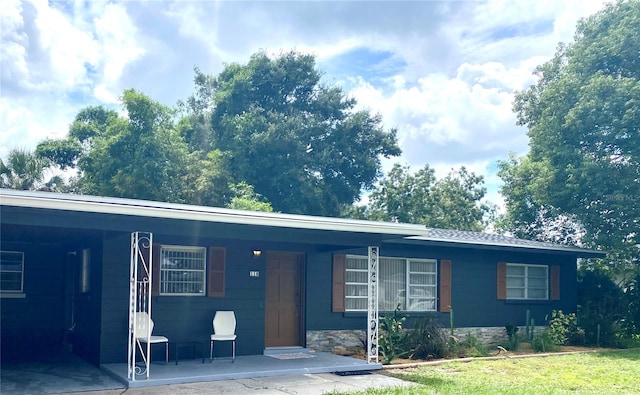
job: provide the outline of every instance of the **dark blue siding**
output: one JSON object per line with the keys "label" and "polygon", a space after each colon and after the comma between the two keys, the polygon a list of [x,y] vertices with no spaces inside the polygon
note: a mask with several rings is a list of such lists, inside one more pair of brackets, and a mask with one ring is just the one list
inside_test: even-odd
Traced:
{"label": "dark blue siding", "polygon": [[14,361],[59,351],[65,331],[64,288],[64,275],[66,255],[61,244],[35,243],[18,243],[2,241],[2,250],[24,252],[24,290],[25,298],[0,298],[1,305],[0,309],[2,357],[2,361]]}
{"label": "dark blue siding", "polygon": [[[152,301],[152,316],[155,325],[154,334],[166,336],[171,342],[200,341],[208,356],[209,337],[212,332],[212,320],[216,310],[234,310],[237,318],[237,355],[260,354],[264,348],[264,331],[265,255],[256,260],[251,257],[251,246],[244,247],[228,247],[226,253],[226,292],[223,298],[212,298],[205,296],[153,296]],[[122,362],[126,360],[127,345],[129,254],[130,237],[128,234],[105,241],[105,250],[103,275],[105,283],[102,308],[101,363]],[[226,247],[223,243],[217,242],[207,239],[155,236],[154,243],[177,245],[216,246]],[[216,348],[216,356],[230,356],[230,344],[220,343]],[[249,271],[260,271],[260,277],[249,277]],[[157,359],[162,356],[161,349],[155,349]]]}
{"label": "dark blue siding", "polygon": [[[451,271],[452,283],[452,306],[454,310],[454,327],[501,327],[508,323],[524,326],[526,318],[527,309],[537,325],[544,325],[552,310],[560,309],[566,312],[575,312],[577,300],[576,263],[575,257],[544,253],[530,253],[458,248],[432,248],[409,246],[384,245],[380,251],[381,256],[447,259],[452,261]],[[307,329],[312,330],[343,329],[366,329],[366,313],[332,313],[331,308],[332,254],[321,254],[308,256],[307,279]],[[529,301],[497,300],[497,265],[499,261],[536,264],[557,265],[561,266],[560,293],[560,301]],[[439,316],[443,326],[449,326],[449,313],[426,313]],[[366,249],[344,252],[366,256]],[[411,312],[409,324],[423,314]]]}
{"label": "dark blue siding", "polygon": [[307,266],[306,287],[307,291],[306,300],[307,311],[306,312],[306,324],[307,330],[350,329],[365,329],[367,320],[366,314],[358,313],[332,313],[332,253],[324,253],[322,254],[307,254]]}
{"label": "dark blue siding", "polygon": [[101,327],[101,305],[103,298],[102,290],[103,286],[102,264],[103,260],[102,237],[89,239],[77,249],[77,262],[80,263],[80,256],[82,249],[89,248],[91,257],[90,270],[90,287],[88,292],[83,294],[77,293],[75,297],[74,313],[75,319],[75,328],[73,337],[74,351],[85,359],[99,366],[100,339]]}

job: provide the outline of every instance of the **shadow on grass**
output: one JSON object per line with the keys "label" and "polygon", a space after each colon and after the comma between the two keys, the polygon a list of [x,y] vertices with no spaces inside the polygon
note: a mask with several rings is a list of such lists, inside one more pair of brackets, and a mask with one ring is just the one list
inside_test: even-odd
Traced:
{"label": "shadow on grass", "polygon": [[601,351],[590,354],[594,356],[594,357],[612,359],[623,359],[627,360],[640,361],[640,348],[634,348],[632,349],[624,349]]}
{"label": "shadow on grass", "polygon": [[405,373],[401,374],[397,374],[386,372],[386,375],[404,380],[409,381],[427,386],[441,388],[445,385],[453,383],[451,380],[446,380],[441,378],[428,376],[424,375],[424,373],[420,374]]}

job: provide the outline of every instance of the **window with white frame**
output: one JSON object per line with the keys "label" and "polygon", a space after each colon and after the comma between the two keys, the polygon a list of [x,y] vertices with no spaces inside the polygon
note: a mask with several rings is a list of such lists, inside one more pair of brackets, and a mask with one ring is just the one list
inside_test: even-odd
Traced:
{"label": "window with white frame", "polygon": [[184,296],[193,295],[205,295],[206,291],[206,249],[202,247],[174,246],[162,245],[160,252],[160,281],[159,283],[161,295],[180,295]]}
{"label": "window with white frame", "polygon": [[19,293],[23,292],[24,262],[24,253],[16,251],[0,251],[0,291],[3,293]]}
{"label": "window with white frame", "polygon": [[[437,296],[437,261],[433,259],[416,259],[380,257],[378,269],[378,306],[380,311],[393,311],[399,305],[402,311],[435,311]],[[366,311],[368,296],[368,258],[363,256],[354,256],[348,255],[346,259],[345,296],[345,311]]]}
{"label": "window with white frame", "polygon": [[517,264],[513,263],[507,263],[506,270],[507,299],[525,299],[544,300],[548,299],[548,266],[544,265]]}

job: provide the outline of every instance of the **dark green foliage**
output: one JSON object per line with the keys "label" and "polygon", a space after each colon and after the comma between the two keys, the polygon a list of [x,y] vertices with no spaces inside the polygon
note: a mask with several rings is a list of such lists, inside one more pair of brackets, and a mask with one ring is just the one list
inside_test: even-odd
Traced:
{"label": "dark green foliage", "polygon": [[452,352],[450,343],[450,339],[436,316],[426,315],[416,321],[412,329],[409,334],[409,339],[411,347],[411,359],[422,359],[445,358],[450,356]]}
{"label": "dark green foliage", "polygon": [[63,181],[58,177],[53,178],[45,183],[45,174],[47,169],[51,166],[51,162],[46,158],[39,156],[38,154],[24,149],[16,148],[9,152],[6,162],[0,159],[0,188],[7,188],[21,190],[32,190],[40,188],[44,186],[49,187],[56,183]]}
{"label": "dark green foliage", "polygon": [[578,325],[585,330],[585,344],[609,347],[616,347],[620,345],[620,337],[624,334],[621,324],[629,310],[623,289],[613,282],[609,276],[601,270],[590,268],[586,269],[580,268],[578,275]]}
{"label": "dark green foliage", "polygon": [[536,334],[531,342],[532,349],[536,352],[551,352],[559,350],[559,345],[556,344],[549,331],[550,330],[545,330],[540,333]]}
{"label": "dark green foliage", "polygon": [[268,200],[276,211],[298,213],[337,216],[344,204],[349,205],[358,200],[363,189],[370,189],[381,174],[381,158],[400,155],[395,130],[383,130],[381,117],[365,111],[354,111],[356,103],[339,88],[323,85],[320,81],[321,75],[316,66],[314,56],[290,51],[271,58],[264,52],[255,53],[246,64],[229,64],[218,76],[208,76],[196,69],[196,93],[182,105],[190,116],[181,131],[189,146],[202,152],[215,149],[224,153],[226,169],[234,176],[234,182],[244,182],[254,187],[255,192]]}
{"label": "dark green foliage", "polygon": [[234,194],[234,195],[227,207],[232,209],[268,212],[273,212],[273,208],[271,207],[270,203],[265,201],[263,197],[255,193],[252,186],[242,182],[241,183],[232,185],[231,190]]}
{"label": "dark green foliage", "polygon": [[500,176],[505,182],[502,193],[506,200],[507,214],[502,222],[503,228],[518,236],[550,240],[557,237],[558,241],[601,249],[607,252],[607,258],[600,262],[612,272],[612,279],[621,274],[631,279],[640,270],[637,264],[640,252],[636,245],[640,244],[640,205],[637,200],[640,195],[640,77],[638,50],[640,44],[640,0],[613,2],[597,13],[579,22],[572,43],[560,45],[554,58],[536,69],[537,83],[516,94],[514,106],[519,124],[528,128],[530,152],[523,158],[512,157],[500,164]]}
{"label": "dark green foliage", "polygon": [[383,358],[383,364],[389,364],[394,360],[392,359],[403,357],[409,354],[407,342],[408,337],[403,327],[407,317],[400,312],[400,305],[398,305],[392,314],[385,314],[380,320],[379,351]]}
{"label": "dark green foliage", "polygon": [[625,314],[622,320],[621,325],[625,332],[626,337],[630,338],[635,337],[640,338],[640,273],[633,278],[629,280],[623,285],[625,290],[625,297],[624,306],[626,307]]}
{"label": "dark green foliage", "polygon": [[507,336],[508,342],[506,348],[511,351],[517,351],[519,347],[520,340],[518,335],[519,327],[511,323],[507,323],[505,326],[505,331]]}
{"label": "dark green foliage", "polygon": [[485,357],[489,355],[489,350],[487,346],[479,340],[476,336],[471,333],[468,333],[463,341],[457,346],[460,351],[458,352],[458,356],[463,357]]}
{"label": "dark green foliage", "polygon": [[559,346],[566,345],[582,345],[585,341],[585,331],[578,326],[576,313],[565,314],[560,310],[553,310],[551,314],[551,319],[549,322],[549,327],[547,331],[547,335],[554,344]]}
{"label": "dark green foliage", "polygon": [[68,137],[67,139],[55,140],[46,139],[38,144],[36,150],[36,154],[41,157],[49,159],[63,170],[74,167],[78,158],[82,152],[82,143],[79,141]]}
{"label": "dark green foliage", "polygon": [[482,201],[486,193],[483,177],[478,176],[462,167],[457,171],[452,171],[442,179],[436,179],[434,170],[427,165],[415,173],[411,172],[410,166],[395,165],[368,197],[370,202],[367,208],[346,210],[344,215],[381,221],[394,221],[423,224],[431,227],[475,231],[483,230],[492,218],[495,210],[493,206]]}

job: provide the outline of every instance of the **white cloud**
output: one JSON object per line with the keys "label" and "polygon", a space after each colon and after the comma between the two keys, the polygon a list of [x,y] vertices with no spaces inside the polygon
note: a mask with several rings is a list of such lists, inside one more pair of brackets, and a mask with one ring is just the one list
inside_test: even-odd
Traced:
{"label": "white cloud", "polygon": [[43,138],[59,138],[65,135],[69,124],[79,109],[87,105],[116,103],[122,89],[120,81],[127,66],[136,61],[145,53],[138,43],[137,30],[122,5],[96,2],[57,3],[52,5],[45,0],[4,1],[0,4],[2,19],[2,81],[2,115],[0,119],[0,156],[6,154],[10,148],[21,147],[32,149]]}
{"label": "white cloud", "polygon": [[75,27],[69,17],[58,10],[51,8],[47,1],[41,0],[32,3],[36,10],[35,26],[37,30],[37,35],[33,37],[31,44],[37,44],[42,52],[48,59],[45,67],[39,70],[32,69],[32,83],[44,91],[59,90],[67,90],[71,87],[81,89],[91,83],[90,78],[87,74],[86,66],[95,67],[99,52],[98,47],[90,32],[81,31]]}
{"label": "white cloud", "polygon": [[7,0],[0,3],[0,28],[2,45],[0,45],[0,58],[2,62],[1,72],[3,81],[19,81],[25,79],[28,75],[28,68],[26,60],[26,51],[25,47],[28,42],[28,36],[22,31],[24,24],[22,16],[21,17],[22,9],[21,3],[17,0]]}
{"label": "white cloud", "polygon": [[[44,137],[62,137],[78,109],[87,105],[115,104],[124,89],[135,88],[168,105],[190,94],[193,65],[200,66],[205,73],[218,73],[226,62],[246,62],[260,48],[272,53],[294,49],[315,54],[328,82],[342,84],[362,107],[381,113],[386,127],[397,127],[404,155],[396,161],[420,168],[426,163],[444,173],[463,164],[491,180],[490,194],[496,194],[499,180],[495,177],[495,160],[507,158],[508,151],[527,152],[526,130],[516,126],[512,110],[513,92],[534,84],[533,69],[552,57],[559,41],[571,41],[577,20],[603,8],[603,0],[489,0],[481,2],[340,2],[110,1],[49,2],[45,0],[4,0],[0,2],[0,24],[2,31],[1,60],[0,157],[13,147],[32,147]],[[337,59],[356,51],[389,54],[385,60],[353,69],[336,71]],[[389,74],[372,76],[381,69]]]}
{"label": "white cloud", "polygon": [[0,97],[0,157],[5,158],[11,149],[16,148],[34,149],[38,142],[47,138],[54,139],[64,137],[67,131],[70,122],[79,108],[69,106],[66,102],[52,100],[45,103],[36,103],[20,100],[14,100],[4,97]]}
{"label": "white cloud", "polygon": [[118,83],[126,67],[142,57],[146,51],[139,46],[137,29],[133,24],[126,11],[123,7],[107,3],[101,16],[94,19],[96,40],[99,42],[101,55],[99,65],[102,71],[102,78],[94,90],[96,97],[108,103],[115,103],[118,95],[122,92]]}
{"label": "white cloud", "polygon": [[[399,139],[405,154],[404,159],[411,164],[428,162],[433,164],[444,163],[455,164],[465,160],[471,161],[509,151],[524,152],[527,143],[525,134],[515,126],[515,116],[512,111],[513,90],[523,88],[529,81],[530,70],[522,71],[530,65],[524,62],[521,67],[508,69],[496,62],[478,65],[462,64],[455,78],[450,78],[442,74],[430,74],[420,79],[417,84],[408,84],[400,75],[388,80],[393,92],[385,96],[382,88],[377,88],[362,79],[358,79],[356,88],[350,91],[361,107],[381,113],[387,127],[398,127]],[[453,143],[458,152],[443,148]]]}

